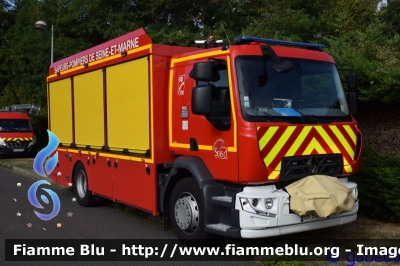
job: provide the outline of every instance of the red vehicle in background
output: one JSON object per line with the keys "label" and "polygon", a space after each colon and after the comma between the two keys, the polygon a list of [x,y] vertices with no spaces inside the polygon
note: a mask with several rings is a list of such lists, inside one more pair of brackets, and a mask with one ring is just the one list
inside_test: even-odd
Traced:
{"label": "red vehicle in background", "polygon": [[0,156],[35,156],[37,151],[36,140],[34,129],[27,113],[34,114],[39,112],[40,108],[29,104],[19,104],[0,109]]}

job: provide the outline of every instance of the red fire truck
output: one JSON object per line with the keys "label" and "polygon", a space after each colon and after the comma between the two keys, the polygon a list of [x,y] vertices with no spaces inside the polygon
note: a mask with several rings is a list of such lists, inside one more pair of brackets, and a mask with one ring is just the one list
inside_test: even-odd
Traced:
{"label": "red fire truck", "polygon": [[30,104],[16,104],[4,108],[0,108],[0,155],[5,156],[35,156],[37,148],[36,143],[36,139],[33,127],[29,119],[28,113],[33,114],[37,114],[41,108]]}
{"label": "red fire truck", "polygon": [[[50,66],[47,85],[49,129],[59,138],[60,144],[57,150],[59,161],[51,176],[54,181],[65,186],[72,185],[79,203],[84,206],[92,205],[96,195],[162,216],[165,230],[172,226],[179,240],[205,239],[214,234],[239,238],[260,238],[315,229],[348,223],[356,219],[358,208],[357,185],[346,178],[359,170],[361,149],[361,133],[352,115],[356,101],[356,95],[353,91],[346,98],[333,58],[321,50],[323,45],[289,42],[249,37],[237,37],[236,45],[222,46],[213,38],[203,43],[210,49],[153,44],[142,28],[54,63]],[[314,215],[299,215],[291,210],[290,197],[284,187],[298,180],[315,175],[323,175],[338,178],[356,201],[351,211],[321,217]],[[351,73],[345,77],[352,91],[355,86],[355,75]]]}

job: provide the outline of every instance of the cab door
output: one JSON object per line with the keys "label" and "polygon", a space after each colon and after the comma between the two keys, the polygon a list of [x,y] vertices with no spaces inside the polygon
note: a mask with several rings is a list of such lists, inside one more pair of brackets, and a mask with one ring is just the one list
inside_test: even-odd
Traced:
{"label": "cab door", "polygon": [[[172,96],[172,139],[171,147],[176,153],[192,155],[201,158],[214,178],[221,181],[238,182],[236,119],[234,109],[229,56],[224,55],[210,58],[203,58],[196,60],[191,64],[179,66],[174,70],[174,81],[173,85],[176,89],[176,94]],[[193,88],[199,86],[209,86],[212,88],[211,93],[211,111],[207,116],[194,114],[191,107],[192,101],[192,92]],[[212,61],[213,69],[213,80],[208,82],[192,79],[190,72],[192,71],[194,63],[201,62],[209,62]],[[184,77],[185,85],[182,85],[182,78]],[[184,93],[182,87],[185,86]]]}

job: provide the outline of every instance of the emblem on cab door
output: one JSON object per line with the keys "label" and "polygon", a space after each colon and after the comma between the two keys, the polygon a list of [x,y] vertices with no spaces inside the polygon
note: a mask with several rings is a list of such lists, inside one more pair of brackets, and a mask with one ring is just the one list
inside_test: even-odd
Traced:
{"label": "emblem on cab door", "polygon": [[215,158],[218,159],[228,159],[228,153],[227,149],[224,145],[224,141],[223,139],[219,139],[217,140],[216,140],[213,146],[213,150],[215,153]]}
{"label": "emblem on cab door", "polygon": [[184,95],[185,86],[184,79],[185,79],[185,75],[179,75],[178,80],[178,95]]}

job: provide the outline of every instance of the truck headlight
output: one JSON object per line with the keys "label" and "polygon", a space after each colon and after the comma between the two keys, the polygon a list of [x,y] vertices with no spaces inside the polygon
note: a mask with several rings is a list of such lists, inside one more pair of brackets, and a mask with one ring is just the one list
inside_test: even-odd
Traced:
{"label": "truck headlight", "polygon": [[36,142],[36,137],[34,136],[32,141],[30,142],[28,147],[29,147],[35,144]]}
{"label": "truck headlight", "polygon": [[0,145],[2,146],[6,146],[6,144],[0,136]]}
{"label": "truck headlight", "polygon": [[252,206],[255,207],[258,205],[258,199],[252,199]]}
{"label": "truck headlight", "polygon": [[241,205],[243,210],[251,213],[256,213],[255,209],[251,206],[247,198],[240,198]]}
{"label": "truck headlight", "polygon": [[274,199],[269,198],[265,201],[265,205],[266,209],[271,209],[272,208],[274,203],[273,200]]}
{"label": "truck headlight", "polygon": [[[262,216],[271,217],[276,217],[276,214],[270,213],[265,211],[258,208],[256,208],[258,204],[259,200],[257,199],[250,199],[250,200],[247,198],[240,198],[239,197],[242,209],[242,210],[247,212],[257,214]],[[273,207],[273,199],[269,198],[265,201],[265,205],[267,209],[270,209]],[[267,205],[271,207],[269,208],[267,208]],[[252,202],[250,205],[250,201]],[[268,201],[270,200],[271,202]]]}

